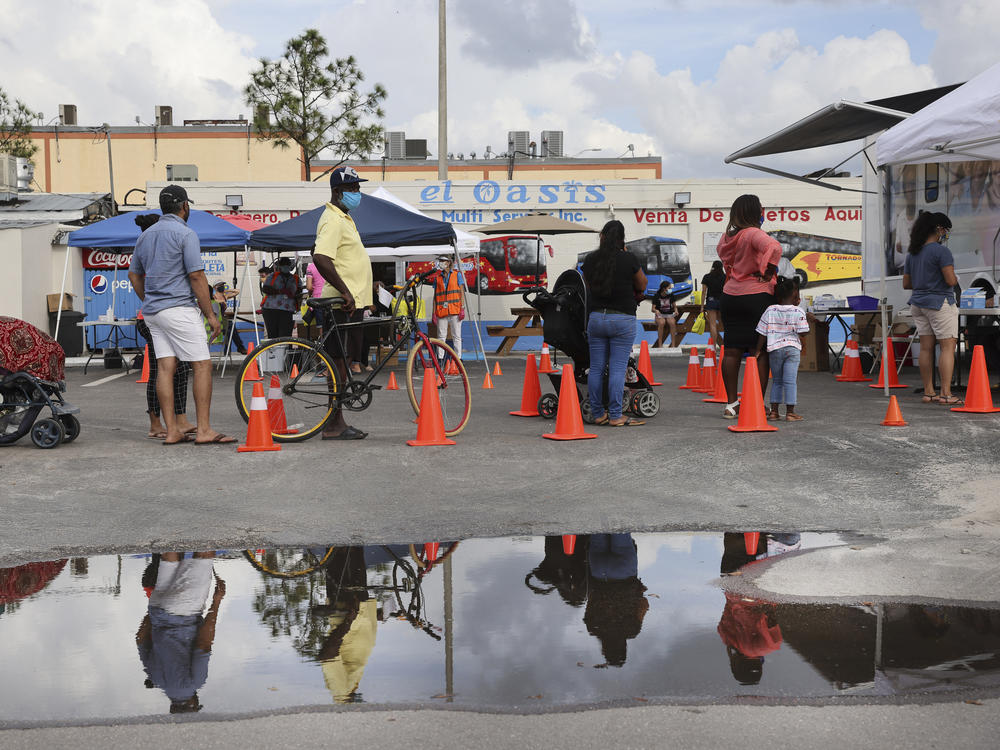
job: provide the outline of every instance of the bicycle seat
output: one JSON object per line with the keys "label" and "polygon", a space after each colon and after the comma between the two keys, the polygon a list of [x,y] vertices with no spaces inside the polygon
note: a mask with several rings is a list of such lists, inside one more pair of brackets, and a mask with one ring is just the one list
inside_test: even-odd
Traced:
{"label": "bicycle seat", "polygon": [[335,306],[339,307],[343,305],[343,297],[330,297],[328,298],[312,298],[308,299],[306,304],[311,308],[316,309]]}

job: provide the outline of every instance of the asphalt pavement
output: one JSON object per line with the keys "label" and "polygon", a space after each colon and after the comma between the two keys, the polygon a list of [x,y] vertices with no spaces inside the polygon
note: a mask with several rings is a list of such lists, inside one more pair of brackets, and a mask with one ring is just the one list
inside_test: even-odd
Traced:
{"label": "asphalt pavement", "polygon": [[[657,416],[633,428],[587,427],[597,439],[559,442],[542,439],[554,422],[508,415],[520,405],[525,360],[520,356],[500,360],[503,373],[484,391],[484,363],[466,362],[474,388],[472,419],[453,447],[407,447],[417,431],[405,392],[380,391],[369,408],[349,420],[371,434],[364,441],[287,443],[280,452],[241,454],[232,446],[164,446],[147,438],[144,391],[134,373],[107,380],[115,371],[69,369],[67,399],[81,408],[82,433],[76,442],[50,450],[36,449],[27,438],[0,449],[6,523],[0,525],[0,565],[67,556],[148,550],[264,547],[288,544],[391,543],[416,540],[607,531],[856,531],[856,545],[789,555],[754,567],[754,574],[727,579],[727,585],[778,600],[843,601],[908,600],[980,605],[1000,600],[1000,511],[997,500],[999,415],[956,414],[941,406],[922,404],[911,388],[896,391],[907,427],[881,427],[888,401],[880,390],[835,382],[832,373],[799,373],[799,412],[806,418],[769,433],[732,434],[720,407],[678,387],[684,380],[687,357],[653,357],[662,409]],[[842,744],[836,735],[805,735],[801,722],[819,721],[830,733],[856,730],[829,711],[816,717],[799,708],[707,708],[713,716],[691,717],[678,708],[631,709],[616,746],[648,747],[658,732],[682,725],[690,746],[715,746],[727,721],[774,722],[797,747]],[[984,706],[950,705],[915,713],[904,707],[871,707],[872,713],[850,714],[878,738],[889,728],[918,739],[922,727],[950,726],[961,746],[975,746],[997,728],[995,700]],[[247,430],[235,407],[232,370],[214,381],[212,425],[243,440]],[[428,723],[430,713],[387,712],[377,718],[351,719],[381,733]],[[548,725],[587,745],[597,711],[580,720],[553,717]],[[530,747],[531,720],[505,725],[511,744]],[[155,730],[173,744],[188,745],[187,725]],[[454,738],[475,736],[461,715],[453,714]],[[205,730],[201,747],[232,740]],[[917,372],[904,368],[901,382],[917,386]],[[95,730],[78,738],[115,743]],[[430,747],[462,745],[457,741],[420,743]],[[58,729],[44,739],[58,745]],[[769,733],[768,745],[785,746]]]}

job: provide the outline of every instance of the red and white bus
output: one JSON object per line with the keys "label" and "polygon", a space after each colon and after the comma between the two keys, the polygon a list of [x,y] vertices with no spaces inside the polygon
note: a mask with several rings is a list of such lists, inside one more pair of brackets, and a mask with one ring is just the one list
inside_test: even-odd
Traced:
{"label": "red and white bus", "polygon": [[[481,240],[478,270],[473,256],[462,261],[462,269],[469,290],[489,294],[510,294],[526,289],[547,284],[547,257],[554,255],[551,246],[542,243],[538,237],[531,235],[504,235]],[[408,278],[428,270],[433,262],[409,262],[406,273]]]}

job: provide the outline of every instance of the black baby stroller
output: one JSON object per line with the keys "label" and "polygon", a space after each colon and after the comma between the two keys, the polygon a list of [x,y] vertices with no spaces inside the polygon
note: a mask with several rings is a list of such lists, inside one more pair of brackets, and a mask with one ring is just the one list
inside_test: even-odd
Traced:
{"label": "black baby stroller", "polygon": [[[541,313],[543,325],[543,339],[545,343],[570,357],[573,363],[582,415],[585,421],[590,422],[592,418],[587,386],[590,361],[586,330],[587,320],[587,291],[582,275],[577,269],[569,269],[558,276],[551,293],[543,289],[531,289],[522,294],[524,301]],[[628,362],[623,400],[623,410],[639,417],[648,418],[655,416],[660,409],[660,400],[650,383],[639,371],[635,359],[631,356]],[[555,418],[558,407],[558,395],[547,392],[540,397],[538,409],[544,418]],[[561,373],[548,373],[552,386],[559,393]],[[606,392],[603,403],[607,404]]]}
{"label": "black baby stroller", "polygon": [[[75,439],[80,434],[80,423],[75,415],[80,409],[65,402],[61,393],[65,390],[64,375],[65,355],[61,346],[40,330],[23,321],[8,317],[0,317],[0,445],[11,444],[30,432],[32,442],[39,448],[52,448]],[[35,421],[46,406],[53,416]]]}

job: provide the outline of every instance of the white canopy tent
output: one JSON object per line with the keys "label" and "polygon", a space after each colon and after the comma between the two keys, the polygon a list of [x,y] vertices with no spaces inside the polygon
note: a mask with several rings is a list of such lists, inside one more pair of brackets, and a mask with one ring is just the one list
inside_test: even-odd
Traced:
{"label": "white canopy tent", "polygon": [[[370,258],[379,261],[401,260],[408,261],[425,261],[443,255],[454,256],[454,267],[460,269],[462,256],[475,255],[477,272],[479,267],[478,257],[480,249],[480,238],[468,232],[455,228],[456,239],[454,245],[445,245],[389,247],[374,247],[366,248]],[[420,210],[399,198],[381,185],[369,195],[394,204],[410,212],[423,215]],[[475,328],[478,349],[477,354],[481,354],[488,367],[480,329],[481,315],[481,295],[480,298]],[[463,284],[462,289],[464,309],[470,311],[467,288]]]}
{"label": "white canopy tent", "polygon": [[877,166],[901,165],[909,163],[984,160],[1000,160],[1000,62],[881,134],[876,141]]}

